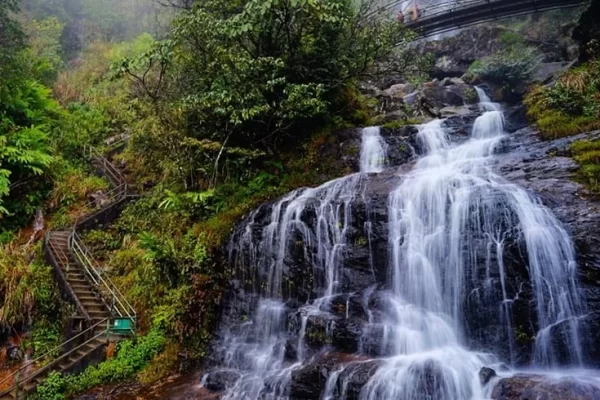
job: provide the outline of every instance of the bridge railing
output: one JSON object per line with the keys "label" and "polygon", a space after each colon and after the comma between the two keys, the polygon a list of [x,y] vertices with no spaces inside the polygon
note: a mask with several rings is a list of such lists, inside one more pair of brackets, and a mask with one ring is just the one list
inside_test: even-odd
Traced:
{"label": "bridge railing", "polygon": [[403,0],[385,2],[373,11],[373,15],[386,11],[391,13],[392,10],[405,11],[415,4],[418,11],[418,17],[411,19],[406,16],[404,21],[406,25],[414,29],[423,36],[433,33],[440,33],[455,28],[459,28],[490,20],[499,19],[540,11],[545,11],[560,8],[574,7],[590,2],[588,0],[455,0],[432,3],[426,0]]}

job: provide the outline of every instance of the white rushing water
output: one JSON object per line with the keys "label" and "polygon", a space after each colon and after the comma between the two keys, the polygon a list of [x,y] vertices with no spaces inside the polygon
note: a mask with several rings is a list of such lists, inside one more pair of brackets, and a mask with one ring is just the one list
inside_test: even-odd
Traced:
{"label": "white rushing water", "polygon": [[[506,182],[493,171],[494,154],[505,137],[503,112],[478,88],[483,114],[475,121],[470,139],[460,144],[452,143],[440,119],[419,127],[418,140],[424,154],[389,197],[388,272],[387,290],[378,290],[377,310],[369,306],[374,287],[363,293],[368,323],[361,328],[364,342],[359,351],[364,357],[330,373],[322,399],[345,399],[352,373],[345,373],[358,364],[377,360],[379,366],[357,396],[363,400],[389,399],[416,400],[479,400],[489,398],[491,386],[483,387],[478,374],[482,367],[498,367],[502,364],[493,352],[477,352],[468,348],[468,333],[465,328],[465,298],[479,298],[484,307],[495,306],[508,339],[506,362],[513,363],[517,355],[511,307],[514,298],[509,297],[507,269],[503,257],[509,238],[523,244],[527,254],[526,270],[530,281],[539,329],[535,339],[533,367],[550,370],[560,363],[552,331],[559,325],[568,327],[562,345],[572,367],[582,366],[584,359],[579,343],[578,318],[586,312],[578,292],[574,251],[568,235],[554,216],[537,198],[519,186]],[[386,145],[377,128],[364,128],[360,157],[361,173],[334,180],[319,187],[292,192],[271,207],[270,223],[262,229],[261,238],[255,237],[254,214],[242,235],[234,239],[231,250],[247,256],[231,258],[245,274],[239,281],[254,281],[259,298],[248,301],[247,308],[250,320],[223,335],[224,371],[237,371],[239,378],[225,393],[224,399],[286,399],[293,371],[305,364],[312,356],[305,343],[308,318],[330,313],[332,299],[343,291],[340,282],[353,214],[352,207],[357,199],[368,205],[364,182],[367,173],[382,172],[386,162]],[[286,351],[290,338],[290,322],[286,302],[300,282],[288,282],[285,278],[289,258],[309,260],[314,270],[311,295],[300,309],[294,362],[286,361]],[[371,226],[367,208],[364,226],[369,239]],[[497,304],[484,299],[492,297],[493,289],[500,292]],[[475,253],[479,247],[488,250],[484,261]],[[378,337],[376,345],[369,344],[369,337]],[[315,248],[314,254],[308,254],[306,248]],[[298,243],[305,245],[298,254]]]}
{"label": "white rushing water", "polygon": [[[477,260],[466,258],[463,249],[473,247],[468,233],[473,219],[479,219],[477,223],[490,245],[498,249],[496,254],[502,255],[503,225],[517,223],[525,240],[529,258],[529,270],[535,295],[540,326],[535,352],[537,364],[550,366],[555,362],[549,337],[544,334],[554,325],[565,320],[572,322],[573,334],[568,343],[573,362],[581,363],[581,351],[578,347],[577,318],[584,311],[576,289],[574,253],[568,235],[548,210],[522,188],[505,182],[492,171],[493,152],[504,136],[502,111],[479,90],[485,113],[476,120],[470,140],[463,144],[452,145],[439,120],[420,127],[419,139],[426,152],[400,186],[390,196],[390,263],[393,272],[389,316],[394,332],[386,337],[397,355],[388,359],[364,388],[361,397],[369,400],[399,398],[413,400],[428,398],[422,387],[414,383],[431,379],[436,399],[460,399],[483,398],[483,391],[477,378],[478,371],[484,366],[497,363],[493,355],[470,352],[465,348],[462,315],[465,282],[478,267]],[[503,286],[506,276],[500,256],[496,266]],[[510,315],[506,315],[506,329],[510,329]]]}
{"label": "white rushing water", "polygon": [[[236,248],[247,248],[251,259],[239,269],[257,272],[266,271],[265,281],[260,284],[261,297],[253,319],[242,327],[242,332],[232,332],[226,335],[226,343],[222,346],[225,350],[225,368],[243,371],[233,388],[229,389],[223,398],[228,400],[285,398],[293,370],[300,366],[309,356],[305,348],[305,334],[308,318],[328,311],[330,297],[338,292],[339,276],[346,246],[347,230],[351,225],[351,206],[356,197],[362,196],[363,175],[359,173],[331,181],[317,188],[302,189],[291,193],[273,206],[269,224],[264,230],[262,240],[256,241],[253,237],[252,224],[248,225],[246,231],[236,244]],[[284,300],[297,282],[285,282],[282,274],[286,267],[286,260],[290,254],[290,239],[306,245],[315,242],[316,254],[303,254],[312,261],[315,268],[314,275],[317,298],[300,309],[301,324],[296,347],[297,362],[286,365],[284,361],[288,330]],[[307,212],[314,213],[315,236],[306,221]],[[368,160],[368,172],[382,162],[382,157]],[[371,154],[371,149],[363,149],[362,153]]]}
{"label": "white rushing water", "polygon": [[360,171],[364,173],[375,173],[383,171],[386,161],[387,144],[386,143],[380,134],[380,127],[368,127],[363,129],[362,136],[362,143],[360,155]]}

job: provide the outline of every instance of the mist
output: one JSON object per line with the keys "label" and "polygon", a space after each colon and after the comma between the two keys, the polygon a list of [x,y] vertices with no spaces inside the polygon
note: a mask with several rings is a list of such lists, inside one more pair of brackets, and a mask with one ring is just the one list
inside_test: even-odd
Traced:
{"label": "mist", "polygon": [[63,26],[60,40],[65,59],[70,60],[77,58],[86,47],[90,44],[97,41],[112,42],[119,42],[131,40],[143,33],[148,33],[156,39],[164,38],[168,32],[172,17],[177,10],[173,7],[169,7],[156,0],[21,0],[21,17],[27,21],[42,21],[54,19]]}

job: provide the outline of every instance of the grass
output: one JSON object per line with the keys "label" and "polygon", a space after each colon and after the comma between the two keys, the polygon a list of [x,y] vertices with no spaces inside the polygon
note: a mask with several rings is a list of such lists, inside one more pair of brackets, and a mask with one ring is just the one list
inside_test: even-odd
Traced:
{"label": "grass", "polygon": [[421,120],[414,118],[408,118],[410,119],[402,120],[397,120],[386,123],[382,125],[383,128],[391,130],[398,129],[406,126],[417,125],[421,124],[422,122]]}
{"label": "grass", "polygon": [[560,137],[569,136],[598,129],[600,129],[600,64],[597,60],[564,72],[553,86],[549,87],[538,86],[531,89],[525,98],[524,102],[528,109],[527,113],[531,121],[536,123],[544,139],[554,139]]}
{"label": "grass", "polygon": [[600,129],[600,121],[592,117],[580,116],[571,117],[561,112],[548,112],[543,114],[537,121],[537,125],[542,134],[545,139],[553,139],[561,137],[570,136],[584,132],[588,132],[593,130]]}
{"label": "grass", "polygon": [[581,166],[580,172],[580,176],[583,181],[590,189],[593,193],[598,194],[600,193],[600,140],[589,141],[587,140],[583,140],[572,143],[571,150],[573,152],[574,158]]}

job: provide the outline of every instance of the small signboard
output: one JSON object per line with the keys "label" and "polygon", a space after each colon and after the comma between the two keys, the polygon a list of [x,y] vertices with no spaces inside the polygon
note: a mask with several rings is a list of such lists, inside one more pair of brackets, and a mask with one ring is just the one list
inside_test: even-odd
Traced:
{"label": "small signboard", "polygon": [[115,333],[130,333],[134,332],[134,324],[131,318],[115,318],[113,322],[113,324],[111,328],[111,331]]}

